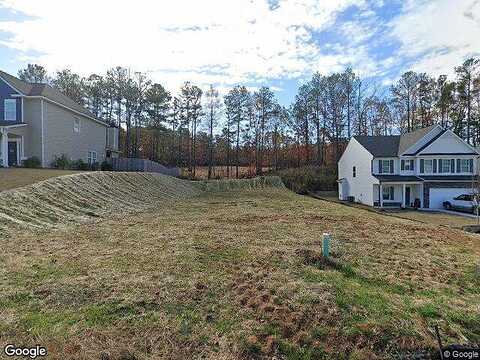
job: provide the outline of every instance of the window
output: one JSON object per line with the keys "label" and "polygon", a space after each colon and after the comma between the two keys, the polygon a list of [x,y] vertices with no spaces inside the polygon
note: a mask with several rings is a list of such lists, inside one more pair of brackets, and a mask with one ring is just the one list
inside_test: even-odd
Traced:
{"label": "window", "polygon": [[401,160],[401,170],[408,171],[413,171],[414,169],[414,160]]}
{"label": "window", "polygon": [[457,162],[457,172],[464,173],[469,173],[471,172],[470,167],[470,159],[458,159]]}
{"label": "window", "polygon": [[393,173],[393,160],[379,160],[379,173]]}
{"label": "window", "polygon": [[450,159],[439,159],[439,172],[442,173],[450,173],[451,171],[451,163]]}
{"label": "window", "polygon": [[75,133],[79,133],[80,131],[80,119],[76,117],[75,116],[73,123],[73,130]]}
{"label": "window", "polygon": [[424,161],[424,169],[423,173],[433,173],[433,160],[431,159],[427,159],[425,160]]}
{"label": "window", "polygon": [[392,186],[388,186],[390,187],[383,187],[382,190],[382,199],[385,200],[394,200],[394,187]]}
{"label": "window", "polygon": [[16,121],[16,111],[17,113],[16,106],[16,99],[5,99],[4,104],[4,120],[7,121]]}
{"label": "window", "polygon": [[88,164],[92,165],[96,163],[97,161],[97,152],[95,151],[89,151],[88,154]]}
{"label": "window", "polygon": [[353,166],[352,170],[353,174],[354,179],[356,176],[356,166]]}

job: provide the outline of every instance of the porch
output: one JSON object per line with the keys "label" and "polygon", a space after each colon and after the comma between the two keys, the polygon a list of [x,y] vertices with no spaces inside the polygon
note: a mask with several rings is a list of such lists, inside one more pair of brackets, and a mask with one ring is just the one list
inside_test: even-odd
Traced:
{"label": "porch", "polygon": [[10,128],[6,126],[4,127],[0,127],[0,166],[5,167],[3,168],[20,166],[24,157],[25,150],[24,147],[24,136],[22,135],[14,134]]}
{"label": "porch", "polygon": [[382,208],[414,208],[416,207],[423,208],[423,182],[384,182],[382,181],[378,184],[373,184],[374,202],[374,206]]}

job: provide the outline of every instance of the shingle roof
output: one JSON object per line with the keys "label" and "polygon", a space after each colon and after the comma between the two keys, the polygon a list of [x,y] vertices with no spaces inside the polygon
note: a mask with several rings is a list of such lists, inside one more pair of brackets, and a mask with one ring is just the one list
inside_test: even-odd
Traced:
{"label": "shingle roof", "polygon": [[355,139],[375,157],[393,157],[397,156],[399,145],[400,140],[400,136],[354,136]]}
{"label": "shingle roof", "polygon": [[375,175],[376,178],[382,182],[420,182],[423,180],[422,179],[416,176],[393,175]]}
{"label": "shingle roof", "polygon": [[402,153],[416,143],[437,125],[433,125],[412,132],[401,135],[385,136],[354,136],[354,138],[374,156],[377,157],[395,157]]}
{"label": "shingle roof", "polygon": [[398,153],[401,154],[403,153],[416,143],[435,127],[438,125],[431,125],[431,126],[419,129],[415,131],[408,133],[403,134],[400,141]]}
{"label": "shingle roof", "polygon": [[2,78],[17,90],[26,96],[42,96],[50,100],[58,103],[91,118],[93,118],[103,123],[103,121],[95,117],[88,109],[77,103],[54,88],[47,84],[34,84],[23,81],[7,73],[0,70],[0,78]]}

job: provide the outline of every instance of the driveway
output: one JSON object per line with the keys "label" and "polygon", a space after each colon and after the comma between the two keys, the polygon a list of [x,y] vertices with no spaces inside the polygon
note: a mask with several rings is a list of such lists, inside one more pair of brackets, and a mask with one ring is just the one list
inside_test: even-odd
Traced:
{"label": "driveway", "polygon": [[422,210],[400,209],[391,209],[383,211],[364,205],[360,204],[346,203],[338,200],[338,197],[332,196],[326,196],[326,194],[318,193],[314,193],[310,196],[323,200],[334,202],[348,206],[360,208],[370,211],[373,211],[386,216],[393,216],[436,225],[442,225],[460,229],[464,226],[469,225],[474,225],[477,223],[476,216],[470,214],[453,211],[444,210],[440,209],[436,210]]}

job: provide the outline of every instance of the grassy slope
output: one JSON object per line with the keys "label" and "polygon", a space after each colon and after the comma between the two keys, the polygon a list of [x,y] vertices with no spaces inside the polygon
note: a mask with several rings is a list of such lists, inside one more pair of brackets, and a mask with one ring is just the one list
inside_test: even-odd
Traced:
{"label": "grassy slope", "polygon": [[29,185],[49,178],[56,177],[69,174],[80,173],[81,171],[69,170],[43,169],[12,168],[5,169],[0,167],[0,191],[7,190]]}
{"label": "grassy slope", "polygon": [[[48,344],[51,354],[57,354],[58,358],[99,359],[102,351],[107,359],[210,358],[224,359],[282,354],[289,358],[349,358],[356,359],[391,358],[415,349],[435,346],[431,327],[438,322],[445,342],[480,342],[480,281],[474,278],[474,263],[480,260],[479,238],[459,231],[424,225],[296,195],[281,189],[245,190],[233,192],[215,192],[207,192],[142,214],[120,216],[91,225],[82,225],[54,231],[16,234],[15,239],[0,239],[1,252],[0,342]],[[319,260],[319,239],[324,230],[334,234],[335,264],[325,264]]]}

